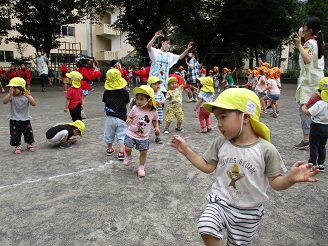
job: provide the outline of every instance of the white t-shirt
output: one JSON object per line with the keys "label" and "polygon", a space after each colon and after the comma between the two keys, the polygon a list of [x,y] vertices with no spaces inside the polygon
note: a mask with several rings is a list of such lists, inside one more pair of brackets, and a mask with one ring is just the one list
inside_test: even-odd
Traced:
{"label": "white t-shirt", "polygon": [[311,116],[313,122],[321,124],[328,124],[328,102],[326,102],[322,100],[318,101],[311,107],[307,110],[310,112]]}
{"label": "white t-shirt", "polygon": [[209,163],[216,166],[215,175],[215,181],[212,186],[211,192],[226,202],[230,205],[242,208],[252,208],[257,207],[268,199],[266,192],[269,186],[268,177],[273,177],[288,172],[279,153],[275,147],[270,143],[263,139],[259,138],[257,142],[251,145],[245,146],[240,146],[232,141],[228,141],[223,137],[219,137],[214,141],[203,155],[203,158]]}

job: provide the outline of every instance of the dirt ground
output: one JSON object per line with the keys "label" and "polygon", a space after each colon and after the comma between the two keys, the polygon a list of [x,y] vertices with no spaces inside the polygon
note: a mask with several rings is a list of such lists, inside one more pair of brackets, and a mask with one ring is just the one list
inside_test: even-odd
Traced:
{"label": "dirt ground", "polygon": [[[181,155],[169,145],[169,140],[174,132],[175,121],[171,126],[171,133],[167,135],[161,134],[164,144],[154,144],[154,135],[151,136],[151,144],[146,165],[146,178],[138,178],[135,172],[138,154],[134,149],[133,166],[124,167],[115,156],[109,157],[105,155],[106,147],[103,138],[105,117],[102,100],[103,86],[99,83],[87,98],[86,111],[88,118],[84,120],[86,127],[85,135],[70,149],[61,149],[56,145],[46,142],[45,135],[46,130],[56,123],[70,122],[69,113],[63,113],[65,97],[62,86],[48,87],[42,94],[40,84],[32,85],[32,96],[37,100],[37,106],[30,108],[37,150],[33,153],[26,151],[26,145],[22,154],[15,155],[9,143],[9,123],[7,117],[11,106],[0,104],[0,146],[1,150],[0,179],[0,245],[82,245],[143,246],[202,245],[202,241],[197,232],[197,221],[206,204],[205,198],[213,181],[213,175],[207,175],[197,170]],[[308,245],[325,246],[328,240],[327,209],[327,173],[318,173],[319,182],[311,184],[304,183],[296,185],[285,191],[276,191],[269,189],[270,200],[264,204],[266,213],[261,222],[253,245],[280,246]],[[309,151],[293,149],[293,145],[299,142],[302,136],[297,106],[294,100],[295,84],[284,84],[279,102],[280,115],[277,119],[265,115],[260,119],[271,128],[272,142],[280,152],[288,168],[298,160],[308,160]],[[210,133],[200,133],[199,123],[193,110],[194,103],[184,103],[185,122],[183,136],[197,153],[202,154],[213,139],[220,134],[216,127],[216,122],[212,116],[212,125],[216,128]]]}

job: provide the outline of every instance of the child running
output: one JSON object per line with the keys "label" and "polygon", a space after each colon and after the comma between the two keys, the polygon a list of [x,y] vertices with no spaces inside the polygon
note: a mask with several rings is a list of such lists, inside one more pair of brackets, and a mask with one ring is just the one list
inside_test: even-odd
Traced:
{"label": "child running", "polygon": [[201,83],[202,87],[199,94],[198,95],[198,100],[194,109],[197,112],[199,108],[198,118],[200,123],[202,133],[210,132],[212,128],[211,126],[210,113],[203,108],[204,103],[213,101],[214,96],[213,79],[210,77],[206,77],[204,78],[202,77],[198,79]]}
{"label": "child running", "polygon": [[140,154],[139,164],[137,168],[137,172],[139,177],[145,177],[145,164],[147,155],[147,151],[149,148],[149,135],[153,124],[155,132],[159,132],[158,114],[156,110],[156,102],[153,95],[153,89],[147,85],[143,85],[133,89],[133,93],[136,98],[136,105],[134,105],[127,118],[126,123],[130,124],[127,130],[124,142],[126,155],[125,155],[123,163],[125,166],[129,166],[131,164],[132,156],[132,149],[135,145],[137,150],[139,150]]}
{"label": "child running", "polygon": [[166,119],[165,117],[166,122],[164,132],[164,134],[169,134],[169,129],[170,125],[173,120],[173,116],[177,118],[177,124],[176,131],[184,132],[184,130],[181,126],[184,120],[184,115],[182,109],[182,89],[184,85],[178,85],[178,81],[176,77],[171,77],[168,79],[167,92],[166,98],[168,102],[166,109]]}
{"label": "child running", "polygon": [[85,130],[85,126],[83,122],[81,120],[77,120],[72,123],[61,124],[57,124],[49,129],[48,129],[46,133],[46,137],[49,142],[54,143],[59,142],[60,144],[60,148],[63,149],[68,149],[72,148],[71,144],[75,144],[78,140],[75,138],[70,138],[73,136],[82,136]]}
{"label": "child running", "polygon": [[36,105],[36,102],[30,94],[30,92],[26,90],[26,83],[24,79],[19,77],[15,77],[10,80],[8,85],[5,86],[10,87],[9,92],[3,99],[3,103],[7,105],[10,101],[11,107],[11,111],[9,116],[10,122],[10,145],[15,147],[14,153],[18,154],[22,153],[21,142],[21,137],[23,133],[24,139],[27,144],[27,150],[33,152],[37,149],[33,146],[34,141],[34,137],[32,128],[30,120],[31,118],[28,111],[29,105],[34,106]]}
{"label": "child running", "polygon": [[[163,81],[159,79],[159,78],[155,76],[152,76],[148,78],[148,85],[153,89],[154,93],[154,98],[156,102],[158,117],[159,124],[161,124],[163,120],[163,109],[165,102],[165,97],[162,91],[160,91],[160,86]],[[160,130],[159,132],[155,132],[155,142],[159,144],[162,144],[162,141],[159,136],[160,134]]]}
{"label": "child running", "polygon": [[118,160],[123,161],[124,159],[124,141],[126,133],[127,128],[126,123],[127,115],[127,111],[126,104],[130,102],[129,93],[125,89],[127,84],[126,80],[122,78],[121,72],[115,68],[111,68],[106,72],[105,90],[103,94],[103,100],[102,100],[105,104],[105,110],[106,116],[104,134],[104,140],[107,145],[106,155],[111,156],[115,151],[113,148],[113,143],[116,136],[119,147],[119,151],[117,156]]}
{"label": "child running", "polygon": [[223,91],[214,102],[203,104],[206,110],[213,113],[218,121],[218,127],[223,136],[217,137],[202,156],[195,153],[179,135],[175,135],[171,140],[172,146],[185,156],[196,168],[208,174],[215,171],[215,181],[212,186],[211,192],[207,197],[208,203],[198,222],[198,230],[201,235],[205,245],[223,245],[223,229],[227,229],[228,245],[250,245],[264,211],[262,204],[269,198],[266,192],[269,186],[276,190],[284,190],[299,182],[315,182],[319,180],[312,177],[318,173],[318,167],[312,167],[312,164],[306,164],[302,161],[297,161],[288,173],[279,152],[270,142],[270,132],[267,126],[259,121],[261,108],[258,96],[253,92],[244,88],[236,88]]}
{"label": "child running", "polygon": [[64,112],[68,112],[69,109],[70,113],[73,122],[77,120],[82,120],[81,113],[82,108],[83,110],[82,91],[81,86],[82,74],[76,71],[73,71],[69,73],[66,73],[66,75],[70,80],[71,87],[69,87],[66,93],[66,100],[65,105]]}

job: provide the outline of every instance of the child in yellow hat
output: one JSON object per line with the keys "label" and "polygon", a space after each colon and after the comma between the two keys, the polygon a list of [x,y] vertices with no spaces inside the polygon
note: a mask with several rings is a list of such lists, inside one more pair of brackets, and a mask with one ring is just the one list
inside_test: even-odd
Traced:
{"label": "child in yellow hat", "polygon": [[136,105],[134,105],[129,113],[127,118],[126,123],[129,124],[126,134],[124,142],[126,155],[125,155],[123,163],[125,166],[129,166],[131,164],[132,156],[132,150],[135,145],[140,154],[139,164],[137,168],[138,176],[143,178],[145,175],[145,165],[147,154],[149,147],[149,135],[153,124],[155,133],[159,132],[158,114],[156,110],[156,102],[153,95],[153,90],[150,86],[146,85],[142,85],[133,89],[133,93],[136,98]]}
{"label": "child in yellow hat", "polygon": [[10,87],[9,92],[3,99],[3,103],[7,105],[10,101],[11,111],[9,116],[10,122],[10,145],[15,147],[14,153],[18,154],[22,153],[21,142],[21,137],[23,133],[24,139],[27,144],[27,150],[33,152],[35,151],[35,147],[33,146],[34,140],[33,132],[30,120],[31,118],[28,111],[29,105],[34,106],[36,105],[36,101],[34,99],[26,89],[26,83],[24,79],[19,77],[15,77],[10,80],[8,85],[5,86]]}
{"label": "child in yellow hat", "polygon": [[213,113],[218,121],[218,128],[223,136],[216,138],[203,155],[197,155],[179,135],[175,135],[171,140],[172,146],[185,156],[196,168],[206,173],[215,173],[215,180],[212,186],[211,193],[207,196],[208,203],[198,222],[198,230],[206,245],[223,245],[223,227],[228,231],[230,245],[243,245],[247,242],[251,242],[253,238],[264,211],[262,204],[269,198],[266,192],[269,186],[276,190],[284,190],[299,182],[315,182],[319,180],[312,177],[318,173],[318,167],[312,168],[312,164],[306,164],[302,161],[297,161],[288,173],[286,168],[277,149],[270,142],[270,132],[267,126],[259,121],[261,107],[257,94],[245,88],[234,88],[223,91],[214,102],[203,104],[206,110]]}

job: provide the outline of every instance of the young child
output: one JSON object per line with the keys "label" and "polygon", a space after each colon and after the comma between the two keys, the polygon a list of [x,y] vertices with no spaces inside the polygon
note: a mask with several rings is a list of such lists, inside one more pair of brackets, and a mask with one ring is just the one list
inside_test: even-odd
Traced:
{"label": "young child", "polygon": [[202,133],[210,132],[212,128],[211,126],[210,113],[203,108],[204,103],[213,101],[214,96],[213,79],[210,77],[206,77],[204,78],[202,77],[198,79],[201,83],[202,87],[199,94],[198,95],[198,100],[194,109],[197,113],[198,108],[199,110],[198,117],[200,124]]}
{"label": "young child", "polygon": [[309,144],[310,152],[309,163],[313,163],[313,164],[318,166],[320,172],[324,172],[325,168],[326,150],[326,145],[328,137],[328,77],[324,77],[326,78],[321,79],[316,89],[320,92],[321,99],[315,102],[313,106],[307,105],[311,103],[303,104],[302,110],[306,115],[311,116],[312,120],[310,129]]}
{"label": "young child", "polygon": [[68,112],[69,109],[70,113],[73,122],[77,120],[82,120],[81,113],[82,108],[83,110],[82,92],[81,85],[80,83],[83,77],[80,73],[76,71],[73,71],[69,73],[66,73],[66,75],[70,80],[71,87],[69,87],[66,93],[66,100],[65,105],[64,112]]}
{"label": "young child", "polygon": [[72,123],[60,124],[56,125],[47,130],[46,135],[47,140],[52,143],[59,142],[60,142],[60,148],[63,149],[72,148],[71,144],[75,144],[78,140],[75,138],[70,138],[73,136],[82,136],[85,130],[85,125],[81,120],[77,120]]}
{"label": "young child", "polygon": [[[152,76],[148,78],[148,85],[153,89],[154,93],[154,98],[156,102],[158,117],[159,124],[161,124],[163,120],[163,109],[165,102],[165,97],[163,93],[163,92],[160,91],[160,86],[163,81],[159,79],[159,78],[155,76]],[[160,130],[159,132],[155,132],[156,137],[155,138],[155,142],[159,144],[162,144],[162,141],[159,136],[160,134]]]}
{"label": "young child", "polygon": [[18,71],[18,76],[22,78],[26,81],[27,89],[29,92],[30,90],[30,81],[32,77],[32,76],[28,68],[26,68],[24,63],[23,62],[20,66],[19,73]]}
{"label": "young child", "polygon": [[218,66],[214,66],[213,68],[213,72],[214,88],[215,92],[219,92],[218,93],[220,92],[219,85],[220,81],[219,83],[220,72],[219,74],[219,68]]}
{"label": "young child", "polygon": [[166,121],[165,125],[164,134],[169,134],[169,129],[170,125],[173,120],[173,116],[177,118],[177,124],[176,131],[184,132],[184,130],[181,126],[184,120],[184,115],[182,109],[182,91],[183,85],[178,86],[178,81],[176,77],[171,77],[168,79],[167,92],[166,98],[168,102],[166,109],[166,115],[165,119]]}
{"label": "young child", "polygon": [[10,80],[8,85],[5,86],[10,87],[9,92],[3,99],[3,103],[7,105],[10,101],[11,107],[11,111],[9,116],[10,122],[10,145],[15,147],[14,153],[19,155],[22,151],[21,144],[21,137],[23,133],[24,139],[27,144],[27,150],[33,152],[37,149],[32,145],[34,143],[34,139],[33,132],[30,120],[31,118],[28,111],[29,105],[34,106],[36,105],[36,102],[30,94],[26,89],[26,83],[24,79],[19,77],[15,77]]}
{"label": "young child", "polygon": [[123,161],[124,159],[124,141],[126,133],[127,127],[126,123],[127,115],[127,111],[126,104],[130,102],[129,93],[125,89],[127,84],[126,80],[122,78],[121,72],[117,68],[112,68],[107,71],[106,76],[106,80],[104,86],[105,90],[103,94],[103,98],[102,100],[105,104],[105,110],[106,116],[104,134],[104,141],[107,146],[106,155],[111,156],[115,151],[113,148],[113,143],[116,136],[119,147],[119,151],[117,156],[118,160]]}
{"label": "young child", "polygon": [[62,60],[60,64],[61,77],[60,75],[60,77],[64,87],[64,92],[67,92],[67,89],[70,84],[68,83],[70,83],[68,77],[65,75],[68,73],[68,69],[64,60]]}
{"label": "young child", "polygon": [[140,157],[139,164],[137,168],[138,176],[143,178],[145,175],[145,164],[147,155],[147,151],[149,148],[149,135],[153,124],[155,132],[159,132],[158,114],[156,110],[156,102],[153,95],[153,89],[147,85],[143,85],[133,89],[133,93],[136,98],[136,104],[130,112],[126,121],[127,124],[130,124],[126,133],[124,142],[126,155],[125,155],[123,163],[125,166],[129,166],[131,164],[132,156],[132,149],[135,145],[137,149],[140,153]]}
{"label": "young child", "polygon": [[198,222],[198,230],[203,240],[206,245],[223,245],[223,228],[227,228],[229,245],[249,245],[252,240],[264,211],[262,204],[269,198],[266,192],[269,185],[275,190],[284,190],[299,182],[315,182],[319,180],[311,177],[318,173],[318,167],[312,167],[312,164],[306,164],[302,161],[297,161],[292,167],[288,174],[284,176],[282,174],[288,172],[277,149],[270,142],[270,132],[267,126],[259,121],[261,108],[259,99],[255,93],[245,88],[235,88],[223,91],[214,102],[203,104],[206,110],[213,113],[218,121],[218,127],[223,136],[217,137],[202,156],[196,154],[178,134],[171,139],[172,146],[185,156],[196,168],[208,174],[215,171],[215,181],[212,186],[211,192],[207,197],[208,203]]}

